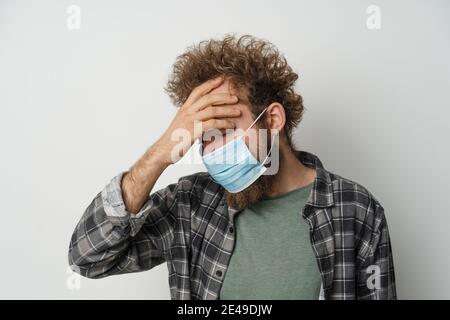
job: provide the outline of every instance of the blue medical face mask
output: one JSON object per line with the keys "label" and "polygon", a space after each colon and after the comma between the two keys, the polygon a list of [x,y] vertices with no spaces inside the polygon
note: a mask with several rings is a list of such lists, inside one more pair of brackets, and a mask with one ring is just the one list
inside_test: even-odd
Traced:
{"label": "blue medical face mask", "polygon": [[267,108],[265,108],[245,132],[239,137],[234,140],[229,142],[208,154],[202,156],[203,162],[213,179],[231,193],[236,193],[241,191],[248,187],[262,175],[264,174],[267,169],[264,165],[268,158],[273,147],[272,143],[270,150],[264,161],[260,162],[255,158],[246,145],[244,138],[249,129],[252,128],[259,118],[263,115]]}

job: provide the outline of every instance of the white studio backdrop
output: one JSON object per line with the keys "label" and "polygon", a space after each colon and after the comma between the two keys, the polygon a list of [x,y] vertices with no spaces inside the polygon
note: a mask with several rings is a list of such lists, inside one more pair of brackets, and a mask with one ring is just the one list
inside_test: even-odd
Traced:
{"label": "white studio backdrop", "polygon": [[[318,154],[327,169],[365,185],[385,207],[393,245],[399,299],[450,298],[450,279],[446,274],[450,269],[450,215],[447,202],[449,198],[450,74],[449,66],[450,2],[417,0],[273,1],[91,1],[83,0],[61,1],[0,1],[0,114],[1,168],[0,189],[2,213],[0,239],[0,298],[51,299],[170,299],[166,263],[146,272],[110,277],[102,280],[78,279],[68,272],[67,250],[72,231],[87,205],[113,176],[132,165],[151,143],[160,136],[176,112],[163,90],[174,59],[193,43],[230,32],[251,34],[272,41],[286,57],[300,77],[297,88],[304,98],[307,111],[295,135],[298,148]],[[179,177],[204,168],[200,165],[178,164],[166,171],[156,184],[158,190]],[[370,17],[375,7],[381,18],[375,29]]]}

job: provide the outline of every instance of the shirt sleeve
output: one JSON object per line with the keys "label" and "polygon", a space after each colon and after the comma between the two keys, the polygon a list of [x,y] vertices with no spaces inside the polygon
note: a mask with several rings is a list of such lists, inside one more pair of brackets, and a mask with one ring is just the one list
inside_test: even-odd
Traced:
{"label": "shirt sleeve", "polygon": [[366,253],[358,271],[357,294],[358,299],[365,300],[397,300],[394,266],[391,242],[387,222],[384,213],[384,208],[375,200],[374,218],[375,220],[374,228],[371,232],[370,243],[368,243]]}
{"label": "shirt sleeve", "polygon": [[111,180],[105,187],[92,201],[85,211],[75,228],[70,241],[68,254],[69,264],[73,270],[83,276],[90,278],[101,278],[111,275],[145,271],[167,261],[167,253],[171,245],[174,235],[174,227],[176,220],[173,214],[176,204],[177,184],[172,184],[150,195],[139,212],[134,214],[127,211],[122,197],[121,182],[124,171]]}

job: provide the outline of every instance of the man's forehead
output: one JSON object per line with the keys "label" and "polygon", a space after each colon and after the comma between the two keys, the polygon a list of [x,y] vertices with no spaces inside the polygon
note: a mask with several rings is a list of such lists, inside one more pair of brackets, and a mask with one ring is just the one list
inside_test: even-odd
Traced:
{"label": "man's forehead", "polygon": [[212,90],[211,93],[225,93],[234,94],[236,90],[229,79],[226,79],[220,86]]}
{"label": "man's forehead", "polygon": [[238,96],[241,103],[242,102],[247,102],[247,92],[242,87],[238,87],[229,79],[225,79],[223,83],[218,87],[212,90],[210,93],[214,94],[221,93],[226,93]]}

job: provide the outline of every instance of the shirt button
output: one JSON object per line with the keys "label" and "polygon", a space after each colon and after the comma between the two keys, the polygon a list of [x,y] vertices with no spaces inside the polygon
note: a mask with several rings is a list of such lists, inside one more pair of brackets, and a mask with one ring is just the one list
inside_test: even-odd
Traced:
{"label": "shirt button", "polygon": [[232,233],[234,232],[234,229],[231,225],[229,228],[229,232]]}
{"label": "shirt button", "polygon": [[220,277],[222,276],[222,271],[221,270],[217,270],[216,273],[217,276]]}

